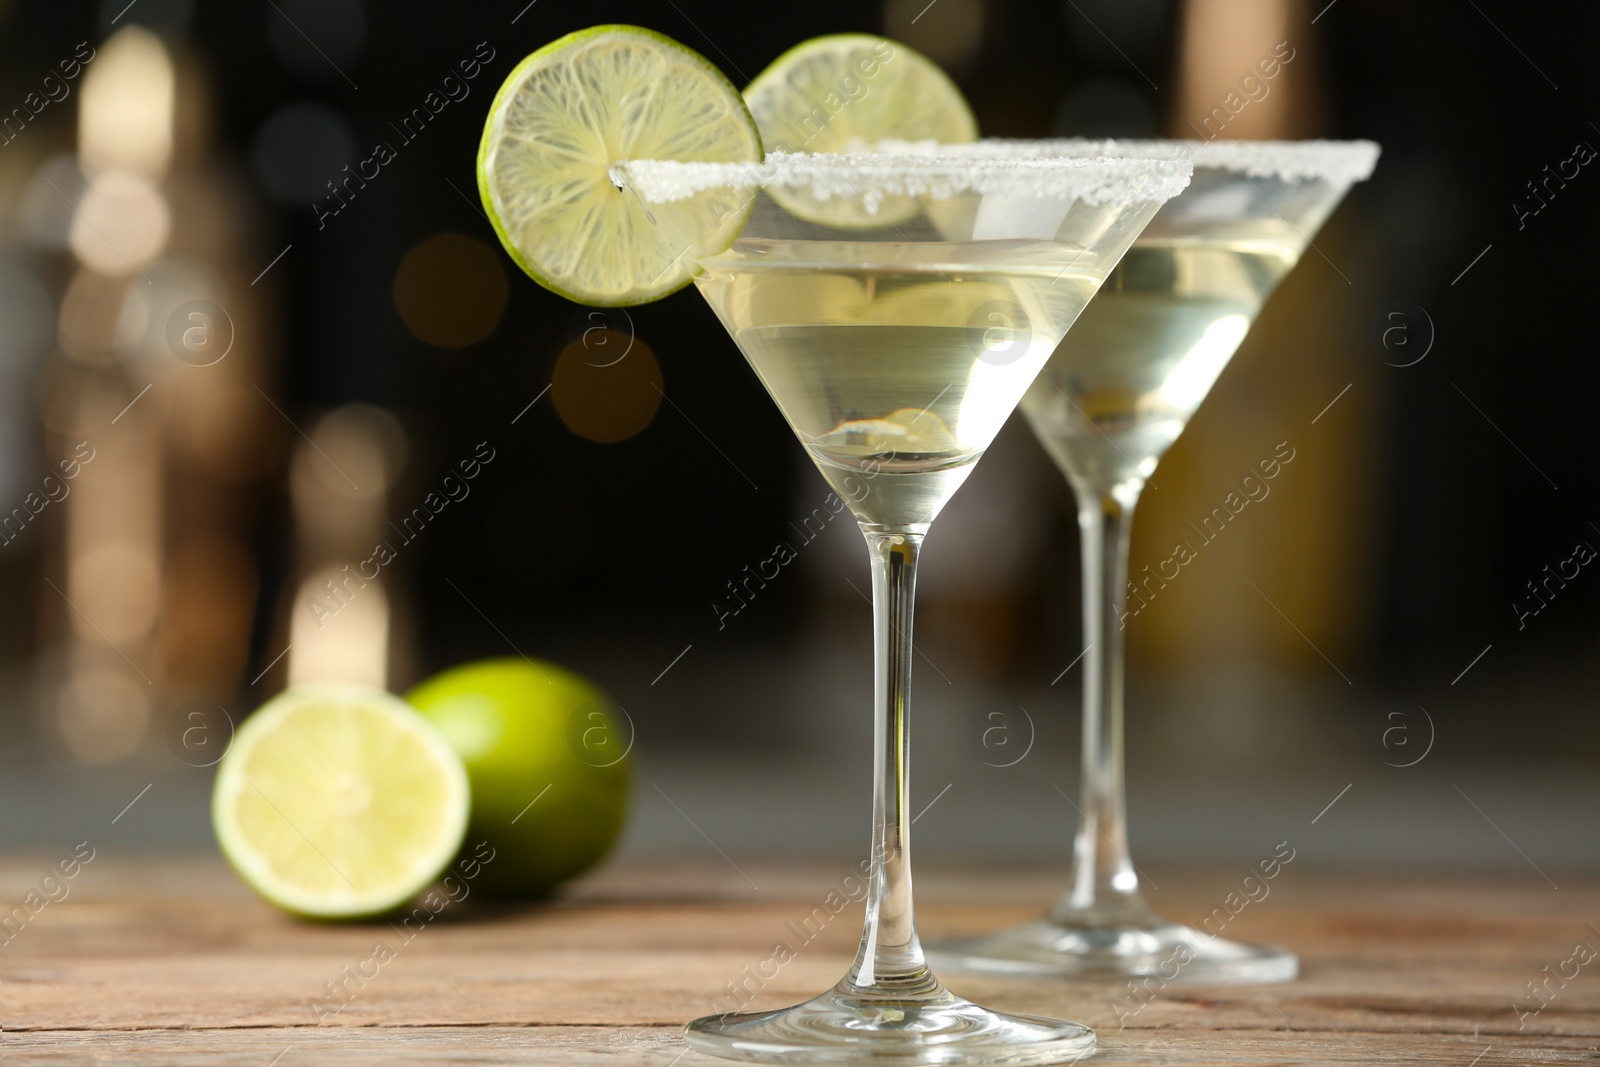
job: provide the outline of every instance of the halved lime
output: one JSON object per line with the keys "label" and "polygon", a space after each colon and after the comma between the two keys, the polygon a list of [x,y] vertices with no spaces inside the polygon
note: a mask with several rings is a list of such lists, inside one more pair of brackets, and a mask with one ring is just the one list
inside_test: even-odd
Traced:
{"label": "halved lime", "polygon": [[[768,150],[838,153],[888,140],[963,143],[978,139],[978,125],[962,93],[934,61],[903,44],[868,34],[840,34],[813,38],[784,53],[751,82],[743,95]],[[904,197],[886,198],[874,211],[856,198],[817,199],[804,192],[772,187],[768,192],[794,215],[827,225],[856,228],[899,224],[916,214],[916,204]]]}
{"label": "halved lime", "polygon": [[[679,202],[645,207],[636,197],[610,180],[612,165],[637,159],[713,162],[757,162],[763,157],[759,134],[736,88],[705,57],[654,31],[626,25],[602,25],[568,35],[530,54],[511,72],[494,99],[485,124],[476,167],[480,193],[491,222],[510,255],[536,282],[574,301],[603,306],[632,305],[656,300],[684,286],[695,273],[694,259],[729,248],[743,226],[752,199],[713,189]],[[662,232],[695,235],[690,247],[673,247]],[[650,214],[674,216],[675,226],[657,226]]]}
{"label": "halved lime", "polygon": [[461,846],[470,811],[469,784],[462,762],[441,733],[405,702],[383,691],[360,686],[328,683],[291,689],[270,700],[244,723],[220,764],[213,797],[213,824],[222,852],[246,882],[270,902],[295,913],[320,918],[347,918],[382,914],[410,900],[444,870]]}

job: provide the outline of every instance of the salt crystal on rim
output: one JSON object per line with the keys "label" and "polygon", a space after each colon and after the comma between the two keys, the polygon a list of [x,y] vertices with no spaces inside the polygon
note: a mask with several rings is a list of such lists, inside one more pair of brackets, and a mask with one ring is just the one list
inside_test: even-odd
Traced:
{"label": "salt crystal on rim", "polygon": [[1055,158],[1046,153],[957,154],[910,152],[827,154],[771,152],[762,163],[714,163],[638,160],[615,164],[609,173],[619,187],[632,187],[646,202],[663,203],[682,200],[711,188],[756,188],[776,186],[805,189],[820,200],[842,197],[873,199],[896,195],[947,199],[961,192],[1080,200],[1091,203],[1167,201],[1188,186],[1193,167],[1188,161],[1154,156],[1142,159],[1116,158],[1086,154],[1071,158]]}
{"label": "salt crystal on rim", "polygon": [[958,145],[890,140],[859,146],[863,152],[1010,159],[1045,157],[1089,158],[1103,156],[1144,159],[1186,159],[1198,169],[1217,169],[1286,181],[1319,180],[1344,185],[1366,180],[1372,173],[1381,150],[1378,144],[1366,140],[1344,141],[1320,140],[1289,141],[1191,140],[1176,139],[1104,140],[1075,138],[1034,140],[990,139]]}

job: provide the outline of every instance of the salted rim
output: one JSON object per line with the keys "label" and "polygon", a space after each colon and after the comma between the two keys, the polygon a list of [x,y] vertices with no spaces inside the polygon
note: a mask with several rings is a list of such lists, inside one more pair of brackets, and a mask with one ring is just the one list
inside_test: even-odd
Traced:
{"label": "salted rim", "polygon": [[648,160],[625,161],[611,167],[611,179],[620,187],[630,187],[649,203],[667,203],[686,199],[712,188],[804,187],[817,198],[858,197],[869,200],[896,195],[948,199],[959,192],[1073,199],[1094,203],[1123,201],[1164,202],[1187,188],[1194,167],[1189,161],[1153,156],[1140,159],[1082,155],[1069,158],[1044,153],[948,154],[944,145],[935,152],[870,152],[834,154],[771,152],[761,163],[712,163]]}
{"label": "salted rim", "polygon": [[1251,176],[1289,181],[1317,180],[1346,185],[1369,179],[1381,151],[1380,145],[1368,140],[1338,141],[1333,140],[1269,141],[1168,139],[1103,139],[1071,138],[1035,140],[989,139],[958,145],[887,140],[869,147],[876,152],[993,158],[1067,157],[1072,158],[1109,156],[1142,159],[1189,159],[1197,169],[1221,169]]}

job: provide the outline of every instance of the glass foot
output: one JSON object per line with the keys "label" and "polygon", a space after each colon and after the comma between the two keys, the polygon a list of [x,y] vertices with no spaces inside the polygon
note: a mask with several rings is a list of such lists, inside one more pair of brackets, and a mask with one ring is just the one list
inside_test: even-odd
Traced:
{"label": "glass foot", "polygon": [[1041,919],[997,933],[973,938],[943,940],[927,947],[929,962],[941,968],[1015,977],[1077,977],[1104,978],[1150,976],[1165,982],[1206,983],[1283,982],[1297,977],[1298,958],[1287,950],[1226,940],[1188,926],[1158,921],[1144,925],[1072,926]]}
{"label": "glass foot", "polygon": [[1084,1025],[1042,1017],[995,1013],[936,987],[932,994],[909,999],[870,997],[841,986],[807,1002],[784,1009],[705,1016],[686,1025],[686,1040],[699,1051],[724,1057],[765,1062],[817,1064],[904,1064],[1029,1065],[1073,1062],[1090,1054],[1095,1048],[1095,1033]]}

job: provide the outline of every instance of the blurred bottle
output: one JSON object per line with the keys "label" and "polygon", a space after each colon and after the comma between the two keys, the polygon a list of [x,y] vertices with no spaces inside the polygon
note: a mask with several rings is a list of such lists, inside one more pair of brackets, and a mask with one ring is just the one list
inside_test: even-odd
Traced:
{"label": "blurred bottle", "polygon": [[229,703],[245,685],[259,577],[253,540],[262,519],[252,487],[275,468],[282,448],[283,426],[264,400],[276,364],[268,330],[268,289],[249,284],[260,259],[251,197],[215,152],[209,121],[211,90],[201,66],[177,42],[130,24],[93,49],[77,85],[78,152],[44,161],[21,196],[41,209],[29,215],[30,239],[64,276],[54,351],[43,368],[37,393],[47,464],[76,455],[82,463],[46,529],[51,543],[41,591],[46,720],[80,762],[103,765],[131,756],[150,738],[153,718],[196,697]]}
{"label": "blurred bottle", "polygon": [[293,595],[279,606],[280,626],[288,651],[281,674],[288,685],[338,680],[386,688],[403,680],[415,641],[394,568],[421,529],[410,516],[402,516],[398,527],[387,518],[389,498],[407,464],[408,442],[398,418],[381,408],[349,404],[323,416],[295,449],[290,462],[290,496],[295,532],[294,578],[287,586]]}

